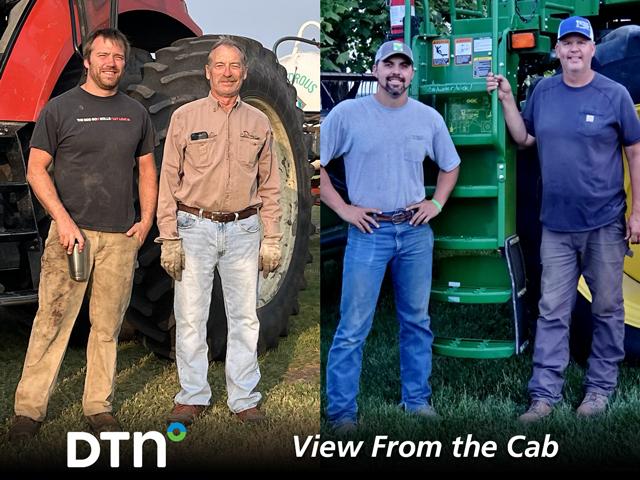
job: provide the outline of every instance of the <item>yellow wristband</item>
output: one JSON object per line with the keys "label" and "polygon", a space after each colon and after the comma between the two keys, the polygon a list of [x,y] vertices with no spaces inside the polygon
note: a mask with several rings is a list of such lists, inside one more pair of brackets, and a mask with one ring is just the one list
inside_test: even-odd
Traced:
{"label": "yellow wristband", "polygon": [[442,206],[438,201],[432,198],[430,201],[436,206],[439,212],[441,212],[443,207]]}

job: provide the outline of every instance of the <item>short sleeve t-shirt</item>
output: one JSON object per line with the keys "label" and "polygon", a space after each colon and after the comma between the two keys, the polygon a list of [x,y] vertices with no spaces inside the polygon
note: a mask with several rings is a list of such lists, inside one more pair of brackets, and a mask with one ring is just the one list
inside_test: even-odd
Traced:
{"label": "short sleeve t-shirt", "polygon": [[391,108],[382,105],[372,95],[358,99],[343,101],[332,110],[321,125],[321,164],[325,166],[334,158],[344,156],[346,181],[350,199],[353,205],[391,211],[419,202],[425,198],[423,161],[428,157],[438,164],[440,169],[449,172],[461,163],[443,119],[439,113],[430,107],[410,98],[403,107]]}
{"label": "short sleeve t-shirt", "polygon": [[152,152],[155,144],[153,128],[147,112],[140,103],[120,92],[111,97],[101,97],[90,94],[79,86],[49,101],[43,110],[36,124],[30,146],[47,152],[54,157],[54,183],[58,194],[65,208],[79,227],[108,232],[126,232],[135,221],[134,199],[133,195],[135,158]]}
{"label": "short sleeve t-shirt", "polygon": [[543,190],[542,196],[541,223],[550,230],[564,232],[575,232],[588,231],[607,225],[625,213],[624,169],[620,146],[628,146],[640,142],[640,124],[629,94],[623,86],[597,73],[592,81],[583,87],[570,87],[563,82],[561,74],[543,79],[534,90],[523,111],[523,117],[528,133],[536,138],[541,169]]}

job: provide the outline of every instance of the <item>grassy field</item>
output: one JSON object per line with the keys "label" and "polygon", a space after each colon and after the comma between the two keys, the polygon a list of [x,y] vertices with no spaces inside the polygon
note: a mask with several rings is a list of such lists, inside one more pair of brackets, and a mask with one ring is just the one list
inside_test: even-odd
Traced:
{"label": "grassy field", "polygon": [[[438,420],[428,421],[409,416],[397,408],[400,397],[397,327],[392,296],[387,287],[380,300],[372,331],[365,347],[359,402],[361,427],[352,438],[365,441],[365,453],[358,454],[358,468],[415,467],[422,469],[440,469],[509,470],[540,469],[584,470],[599,469],[616,470],[639,469],[640,462],[640,369],[629,365],[622,365],[618,390],[612,400],[610,411],[600,419],[580,420],[575,417],[575,409],[582,399],[582,368],[572,363],[566,374],[565,399],[549,419],[535,425],[522,426],[515,419],[526,409],[528,402],[526,387],[531,371],[531,352],[504,360],[472,360],[434,357],[432,380],[433,403],[440,416]],[[488,306],[478,308],[435,303],[431,304],[432,326],[436,334],[455,333],[469,337],[481,337],[488,333],[508,335],[510,330],[506,307]],[[338,321],[339,285],[339,268],[331,263],[323,267],[322,286],[322,353],[323,381],[327,354]],[[390,458],[368,459],[376,435],[387,435],[391,441],[439,441],[442,445],[440,457],[402,458],[396,453]],[[527,440],[515,443],[515,450],[523,453],[529,441],[543,442],[547,433],[558,445],[558,453],[552,458],[516,458],[509,455],[507,445],[512,436],[523,435]],[[452,442],[458,437],[465,439],[470,434],[481,443],[492,441],[496,443],[495,458],[454,457]],[[332,436],[323,414],[322,429],[328,439]]]}
{"label": "grassy field", "polygon": [[[290,332],[287,338],[282,338],[278,348],[259,358],[262,375],[260,389],[265,399],[262,407],[269,417],[268,422],[257,426],[240,424],[227,409],[223,362],[215,362],[209,367],[209,381],[213,390],[212,407],[189,431],[184,441],[179,443],[167,442],[167,470],[202,470],[276,468],[302,466],[294,457],[293,436],[318,433],[320,396],[319,385],[319,235],[314,235],[311,240],[311,250],[314,260],[306,269],[307,290],[300,292],[300,313],[290,319]],[[0,380],[0,470],[58,469],[66,467],[66,432],[71,431],[88,431],[80,408],[85,371],[84,347],[69,347],[56,388],[50,402],[47,419],[36,439],[23,446],[9,444],[6,437],[10,417],[13,413],[13,396],[21,372],[28,336],[6,310],[0,310],[0,343],[0,361],[4,372]],[[151,430],[166,431],[165,417],[171,409],[178,384],[175,365],[148,352],[139,342],[129,342],[120,345],[114,411],[125,430],[145,432]],[[122,446],[121,465],[131,465],[131,448]],[[104,447],[98,465],[109,465],[108,449]],[[155,450],[151,450],[152,455],[144,463],[155,467]],[[317,224],[317,211],[313,218]]]}

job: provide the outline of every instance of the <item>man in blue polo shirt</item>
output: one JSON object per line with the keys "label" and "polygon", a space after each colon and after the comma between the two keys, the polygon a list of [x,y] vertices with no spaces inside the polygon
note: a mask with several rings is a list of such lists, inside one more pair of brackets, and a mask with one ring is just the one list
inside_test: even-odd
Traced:
{"label": "man in blue polo shirt", "polygon": [[[583,274],[593,296],[592,311],[594,325],[592,346],[584,383],[585,397],[577,411],[579,417],[590,417],[603,413],[617,384],[618,364],[624,357],[624,313],[622,291],[623,262],[628,240],[638,244],[640,233],[640,125],[630,96],[625,87],[591,70],[591,60],[595,53],[593,31],[589,21],[581,17],[571,17],[561,21],[555,50],[562,66],[562,74],[543,79],[532,93],[521,116],[518,110],[508,82],[503,76],[490,74],[487,78],[487,91],[498,90],[507,126],[514,141],[522,147],[537,144],[543,184],[541,219],[543,227],[540,255],[543,268],[533,363],[533,374],[529,384],[531,407],[518,419],[525,423],[535,422],[549,415],[562,397],[564,373],[569,361],[569,327],[579,276]],[[625,148],[630,170],[633,198],[631,217],[625,225],[625,198],[621,146]]]}
{"label": "man in blue polo shirt", "polygon": [[[342,102],[331,111],[321,126],[321,189],[323,202],[350,224],[345,254],[340,319],[328,357],[326,372],[327,386],[327,416],[337,433],[346,433],[357,426],[357,404],[363,347],[371,326],[385,270],[389,264],[394,285],[400,344],[401,406],[408,413],[425,417],[437,416],[430,403],[431,347],[433,338],[427,309],[431,285],[431,263],[434,237],[428,222],[440,213],[457,181],[460,160],[443,119],[434,109],[408,97],[407,92],[414,74],[412,50],[402,42],[389,41],[378,49],[372,71],[378,82],[378,89],[375,95]],[[333,158],[344,156],[346,179],[351,204],[346,204],[333,187],[324,168]],[[426,156],[436,162],[440,169],[433,198],[425,199],[423,164]]]}

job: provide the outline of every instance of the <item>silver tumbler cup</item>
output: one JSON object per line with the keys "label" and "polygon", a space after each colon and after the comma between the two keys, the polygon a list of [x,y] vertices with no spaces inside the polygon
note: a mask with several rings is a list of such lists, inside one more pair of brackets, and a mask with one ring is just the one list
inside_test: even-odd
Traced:
{"label": "silver tumbler cup", "polygon": [[75,242],[72,255],[68,255],[69,269],[70,276],[73,280],[81,282],[88,280],[89,270],[89,245],[87,241],[82,252],[79,251],[79,244]]}

